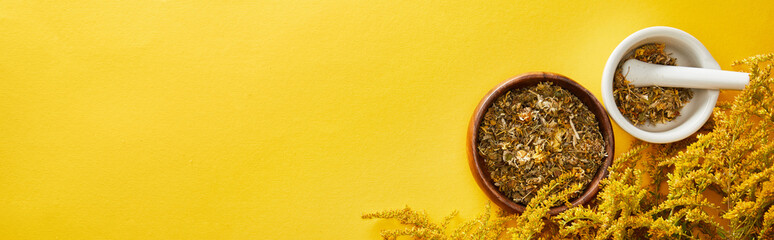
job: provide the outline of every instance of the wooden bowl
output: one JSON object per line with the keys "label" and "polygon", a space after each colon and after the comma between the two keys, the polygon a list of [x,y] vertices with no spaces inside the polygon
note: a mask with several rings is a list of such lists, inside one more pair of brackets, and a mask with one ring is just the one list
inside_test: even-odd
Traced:
{"label": "wooden bowl", "polygon": [[[484,159],[477,151],[478,142],[477,138],[480,124],[487,110],[498,97],[513,89],[535,86],[541,82],[550,82],[572,93],[594,113],[599,124],[600,131],[606,143],[607,157],[599,161],[604,161],[594,177],[582,194],[570,203],[574,206],[584,204],[593,199],[599,189],[599,185],[602,178],[607,177],[608,173],[607,169],[612,163],[614,152],[614,139],[612,127],[607,113],[600,102],[588,90],[569,78],[556,73],[540,72],[530,72],[512,78],[503,82],[487,93],[477,107],[471,119],[468,129],[467,150],[469,157],[469,164],[474,177],[478,184],[488,197],[501,208],[513,213],[522,213],[525,209],[524,205],[513,202],[510,198],[499,192],[490,177]],[[555,215],[567,209],[564,204],[550,209],[549,214]]]}

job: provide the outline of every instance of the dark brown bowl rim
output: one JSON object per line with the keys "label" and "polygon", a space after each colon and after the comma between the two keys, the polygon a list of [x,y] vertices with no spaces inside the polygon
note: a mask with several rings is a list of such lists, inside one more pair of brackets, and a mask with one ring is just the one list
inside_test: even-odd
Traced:
{"label": "dark brown bowl rim", "polygon": [[[572,206],[584,205],[594,198],[599,189],[600,181],[608,175],[608,168],[612,163],[614,155],[614,139],[612,126],[607,113],[600,102],[585,88],[576,82],[560,74],[547,72],[529,72],[511,78],[501,83],[487,93],[477,107],[472,117],[468,128],[467,147],[470,168],[477,183],[487,196],[501,208],[512,213],[522,213],[525,209],[524,205],[516,203],[498,191],[486,170],[486,166],[476,148],[478,144],[477,138],[479,125],[487,109],[497,97],[512,89],[536,85],[541,82],[551,82],[571,92],[583,102],[596,117],[603,137],[606,142],[606,156],[603,164],[582,195],[571,202]],[[564,204],[550,209],[549,214],[555,215],[568,209]]]}

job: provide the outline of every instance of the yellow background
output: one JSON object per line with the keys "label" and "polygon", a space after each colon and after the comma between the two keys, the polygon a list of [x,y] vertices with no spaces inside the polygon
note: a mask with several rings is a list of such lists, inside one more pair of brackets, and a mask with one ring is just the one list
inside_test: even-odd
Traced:
{"label": "yellow background", "polygon": [[[666,25],[687,31],[702,41],[725,70],[734,59],[774,51],[774,4],[754,5],[754,1],[646,1],[640,2],[612,1],[583,4],[572,1],[365,1],[102,1],[0,1],[0,239],[376,239],[379,230],[396,226],[393,222],[360,219],[361,213],[407,206],[426,210],[436,220],[456,209],[467,219],[481,212],[488,201],[471,177],[464,148],[467,123],[477,103],[488,90],[509,77],[528,71],[559,72],[581,83],[599,97],[602,68],[615,46],[628,35],[647,26]],[[616,126],[616,153],[624,152],[632,138]]]}

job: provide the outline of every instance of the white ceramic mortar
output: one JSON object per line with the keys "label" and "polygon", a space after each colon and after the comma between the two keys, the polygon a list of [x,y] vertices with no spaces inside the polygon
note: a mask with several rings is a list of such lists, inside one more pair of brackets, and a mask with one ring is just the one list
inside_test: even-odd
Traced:
{"label": "white ceramic mortar", "polygon": [[720,69],[719,65],[704,46],[696,38],[681,30],[669,27],[658,26],[646,28],[631,34],[618,45],[608,59],[603,72],[601,88],[603,103],[610,116],[620,127],[633,136],[644,141],[656,143],[667,143],[681,140],[696,132],[710,117],[714,108],[719,94],[719,90],[711,89],[693,89],[694,97],[682,108],[678,117],[672,121],[666,123],[653,125],[646,123],[638,126],[634,125],[621,114],[615,102],[613,94],[613,83],[616,69],[620,62],[636,48],[647,43],[664,43],[666,52],[677,59],[677,65],[682,66],[712,69]]}

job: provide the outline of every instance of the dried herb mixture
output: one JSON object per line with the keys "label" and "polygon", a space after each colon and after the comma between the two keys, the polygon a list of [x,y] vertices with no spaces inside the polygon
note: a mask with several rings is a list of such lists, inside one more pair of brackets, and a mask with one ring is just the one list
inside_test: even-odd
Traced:
{"label": "dried herb mixture", "polygon": [[[595,176],[605,154],[605,143],[602,137],[594,114],[575,96],[566,90],[547,82],[531,87],[512,90],[497,98],[487,111],[480,125],[478,151],[484,158],[491,177],[500,192],[509,197],[515,202],[527,205],[539,189],[564,173],[572,176],[565,186],[580,183],[585,187]],[[579,190],[572,194],[571,198],[577,197],[581,191]],[[557,191],[566,188],[560,186]]]}
{"label": "dried herb mixture", "polygon": [[[620,112],[631,122],[635,125],[641,125],[647,123],[652,125],[671,121],[678,117],[683,106],[688,103],[693,96],[693,90],[686,88],[658,87],[659,86],[647,87],[635,87],[628,82],[625,77],[624,71],[620,64],[616,70],[613,86],[614,88],[613,92],[616,104]],[[676,65],[676,59],[664,52],[665,44],[646,44],[637,48],[631,56],[621,61],[622,63],[632,58],[645,62],[664,65]]]}

